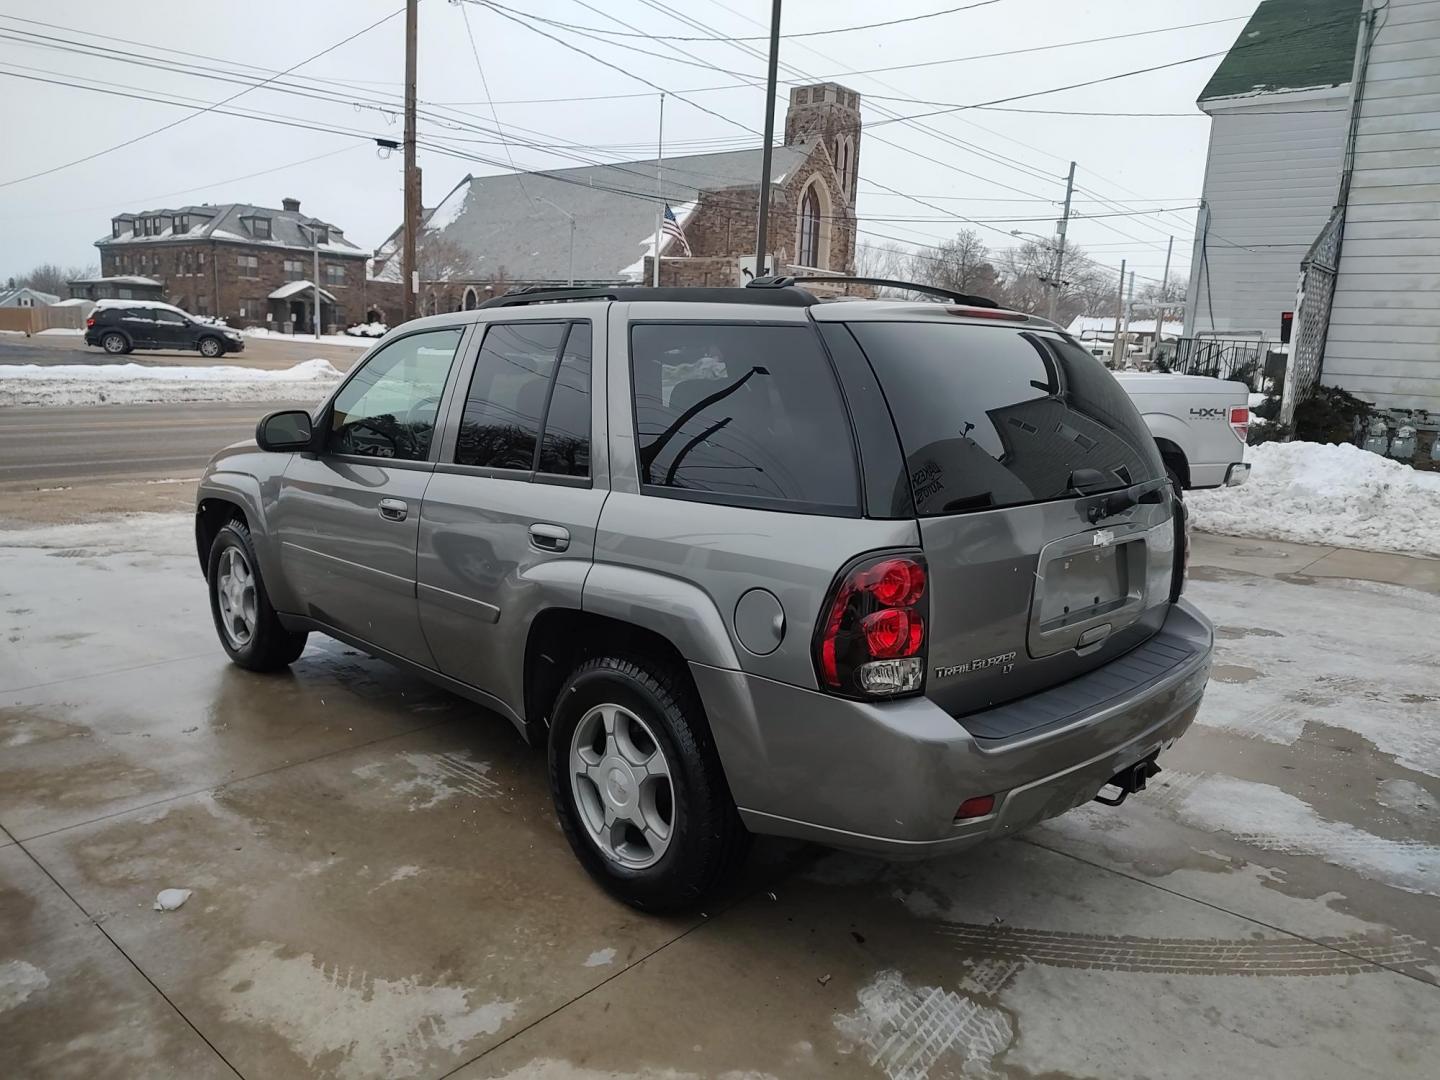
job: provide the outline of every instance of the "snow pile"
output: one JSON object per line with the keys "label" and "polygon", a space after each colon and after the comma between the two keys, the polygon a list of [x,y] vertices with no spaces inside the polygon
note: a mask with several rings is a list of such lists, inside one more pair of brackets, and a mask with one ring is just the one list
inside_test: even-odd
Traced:
{"label": "snow pile", "polygon": [[377,338],[383,336],[389,330],[388,325],[382,322],[371,322],[373,323],[357,324],[346,329],[345,333],[350,336]]}
{"label": "snow pile", "polygon": [[372,343],[368,338],[359,338],[346,334],[322,334],[318,339],[310,333],[291,334],[283,333],[263,327],[250,327],[240,331],[247,339],[266,339],[317,344],[349,346],[354,347],[369,347]]}
{"label": "snow pile", "polygon": [[0,365],[0,406],[27,405],[50,406],[225,401],[319,401],[334,387],[343,374],[326,359],[312,359],[282,370],[266,370],[234,366],[195,367],[130,365]]}
{"label": "snow pile", "polygon": [[1246,457],[1253,467],[1248,482],[1240,487],[1187,493],[1194,528],[1222,534],[1357,548],[1375,551],[1440,556],[1440,474],[1421,472],[1350,445],[1273,442],[1247,448]]}

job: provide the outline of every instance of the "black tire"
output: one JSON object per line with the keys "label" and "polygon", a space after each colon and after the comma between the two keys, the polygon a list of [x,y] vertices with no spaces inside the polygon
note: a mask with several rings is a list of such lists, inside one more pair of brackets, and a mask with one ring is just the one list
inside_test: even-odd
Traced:
{"label": "black tire", "polygon": [[[585,661],[570,676],[559,693],[550,722],[548,754],[550,784],[560,824],[577,858],[598,883],[623,902],[650,914],[694,908],[737,870],[748,850],[750,836],[739,819],[700,701],[688,679],[671,665],[651,658],[604,656]],[[671,841],[658,861],[642,870],[626,867],[602,853],[581,818],[569,774],[571,739],[579,722],[595,705],[618,704],[640,718],[651,730],[668,764],[672,803]]]}
{"label": "black tire", "polygon": [[106,353],[112,355],[120,355],[130,352],[132,347],[128,339],[121,333],[112,331],[103,335],[100,343]]}
{"label": "black tire", "polygon": [[[242,520],[233,519],[221,527],[212,543],[206,567],[206,576],[212,614],[221,644],[234,663],[251,671],[269,672],[283,669],[299,657],[305,647],[308,633],[287,631],[277,617],[269,601],[248,527]],[[230,549],[237,549],[254,578],[254,627],[246,641],[235,641],[226,631],[218,586],[222,560]]]}
{"label": "black tire", "polygon": [[1175,466],[1167,462],[1166,467],[1167,474],[1174,489],[1177,498],[1183,498],[1184,488],[1181,477]]}
{"label": "black tire", "polygon": [[201,355],[210,358],[217,358],[223,355],[225,351],[224,343],[217,337],[208,335],[198,340],[197,348]]}

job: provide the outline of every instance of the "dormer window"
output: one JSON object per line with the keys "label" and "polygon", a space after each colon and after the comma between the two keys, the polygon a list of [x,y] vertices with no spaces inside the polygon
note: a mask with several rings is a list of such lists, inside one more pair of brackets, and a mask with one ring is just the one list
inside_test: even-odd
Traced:
{"label": "dormer window", "polygon": [[173,229],[175,234],[179,235],[188,233],[190,229],[190,220],[188,216],[182,215],[178,215],[173,218]]}
{"label": "dormer window", "polygon": [[244,219],[242,219],[247,225],[252,235],[258,239],[272,239],[272,224],[270,218],[257,216]]}
{"label": "dormer window", "polygon": [[133,224],[133,219],[127,218],[116,218],[112,220],[112,239],[117,239],[126,233],[130,231]]}

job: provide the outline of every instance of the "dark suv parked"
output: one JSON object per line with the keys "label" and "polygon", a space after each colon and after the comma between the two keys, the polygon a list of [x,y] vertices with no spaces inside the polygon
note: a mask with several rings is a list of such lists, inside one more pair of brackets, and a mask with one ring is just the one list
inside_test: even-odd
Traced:
{"label": "dark suv parked", "polygon": [[102,348],[109,354],[119,355],[138,349],[194,350],[207,357],[218,357],[226,353],[244,351],[244,340],[240,332],[225,326],[199,320],[177,307],[152,301],[108,300],[99,303],[86,321],[85,344]]}
{"label": "dark suv parked", "polygon": [[946,302],[822,302],[787,278],[736,289],[578,289],[504,296],[473,310],[411,321],[384,337],[321,408],[268,415],[253,440],[221,451],[200,481],[195,533],[221,644],[239,666],[272,671],[298,658],[310,632],[324,633],[408,668],[502,715],[548,752],[552,793],[566,837],[590,873],[631,904],[654,911],[695,902],[736,862],[749,832],[790,836],[900,859],[945,854],[1067,811],[1113,786],[1112,804],[1145,786],[1158,754],[1189,728],[1208,680],[1211,624],[1181,597],[1186,547],[1183,509],[1141,416],[1109,371],[1053,323],[952,293]]}

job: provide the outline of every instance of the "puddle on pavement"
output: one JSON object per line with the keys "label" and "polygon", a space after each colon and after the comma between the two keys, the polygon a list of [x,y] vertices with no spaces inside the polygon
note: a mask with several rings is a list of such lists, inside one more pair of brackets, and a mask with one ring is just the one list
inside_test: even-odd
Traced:
{"label": "puddle on pavement", "polygon": [[1212,667],[1211,676],[1212,680],[1234,684],[1242,684],[1264,677],[1264,673],[1256,669],[1240,665],[1228,664],[1217,664]]}

